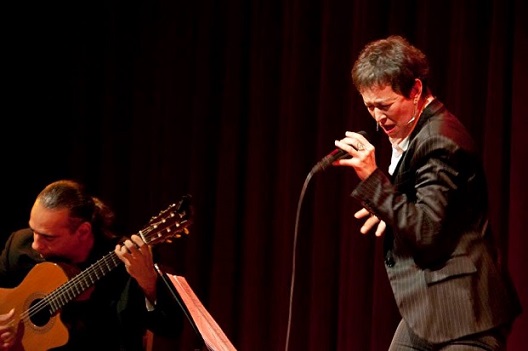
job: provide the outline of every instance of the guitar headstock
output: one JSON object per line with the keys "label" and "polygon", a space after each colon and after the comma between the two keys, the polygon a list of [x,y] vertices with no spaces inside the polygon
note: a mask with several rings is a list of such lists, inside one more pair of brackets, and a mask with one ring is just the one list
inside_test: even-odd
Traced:
{"label": "guitar headstock", "polygon": [[169,241],[174,238],[179,238],[190,233],[188,229],[192,222],[192,216],[191,195],[184,195],[178,203],[174,203],[170,205],[165,209],[160,212],[157,216],[153,216],[150,220],[148,226],[139,231],[139,234],[147,244],[151,245],[160,242]]}

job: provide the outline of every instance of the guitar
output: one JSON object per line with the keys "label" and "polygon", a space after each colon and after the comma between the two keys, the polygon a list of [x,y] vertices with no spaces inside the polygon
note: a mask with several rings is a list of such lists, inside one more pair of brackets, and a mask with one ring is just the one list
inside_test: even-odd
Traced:
{"label": "guitar", "polygon": [[[69,336],[67,329],[60,319],[60,311],[65,305],[78,297],[102,278],[123,262],[111,251],[78,274],[72,275],[72,270],[58,264],[49,262],[40,263],[34,266],[19,286],[11,289],[0,288],[0,314],[8,313],[11,309],[15,308],[15,324],[17,331],[17,343],[15,350],[37,351],[46,350],[66,344]],[[190,196],[186,195],[176,204],[172,204],[158,215],[151,218],[148,225],[137,233],[149,245],[167,241],[189,234],[188,228],[191,223],[191,215]]]}

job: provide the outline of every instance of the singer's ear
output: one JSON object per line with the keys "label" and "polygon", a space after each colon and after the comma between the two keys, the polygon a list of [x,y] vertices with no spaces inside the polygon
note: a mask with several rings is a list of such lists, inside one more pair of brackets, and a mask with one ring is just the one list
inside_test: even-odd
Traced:
{"label": "singer's ear", "polygon": [[414,104],[417,104],[422,92],[422,83],[420,79],[415,79],[415,81],[412,89],[412,93],[414,93]]}

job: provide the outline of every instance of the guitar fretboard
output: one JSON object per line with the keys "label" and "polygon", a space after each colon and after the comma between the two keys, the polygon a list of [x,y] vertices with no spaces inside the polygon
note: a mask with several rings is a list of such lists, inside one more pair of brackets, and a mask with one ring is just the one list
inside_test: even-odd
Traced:
{"label": "guitar fretboard", "polygon": [[56,312],[68,303],[77,297],[123,262],[118,259],[116,254],[112,251],[94,263],[82,272],[59,287],[45,298],[46,302],[49,306],[52,313]]}

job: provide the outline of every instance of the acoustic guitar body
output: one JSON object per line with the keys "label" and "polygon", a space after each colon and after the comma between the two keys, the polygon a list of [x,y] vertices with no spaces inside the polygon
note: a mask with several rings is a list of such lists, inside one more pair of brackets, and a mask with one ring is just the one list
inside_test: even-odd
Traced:
{"label": "acoustic guitar body", "polygon": [[53,308],[46,303],[45,296],[67,281],[68,277],[59,264],[45,262],[36,265],[28,274],[17,288],[10,289],[0,288],[0,314],[8,313],[13,307],[15,311],[15,323],[17,330],[17,342],[16,351],[43,351],[63,345],[68,341],[68,332],[61,320],[58,312],[52,313]]}

